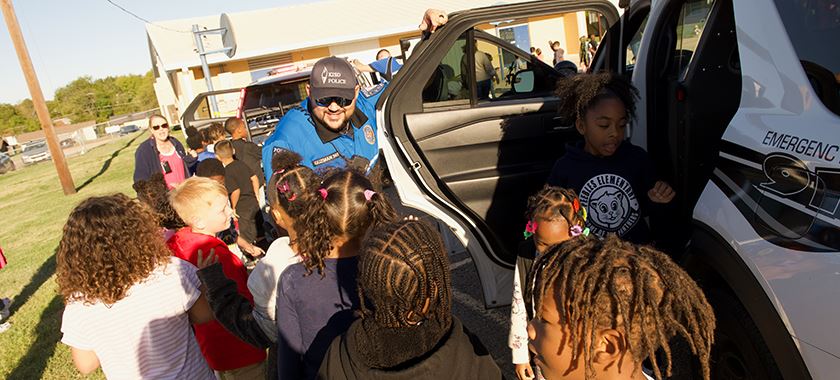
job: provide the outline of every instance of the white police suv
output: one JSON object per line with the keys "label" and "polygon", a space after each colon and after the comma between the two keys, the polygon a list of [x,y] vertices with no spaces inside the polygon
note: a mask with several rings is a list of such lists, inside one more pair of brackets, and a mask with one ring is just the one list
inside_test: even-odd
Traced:
{"label": "white police suv", "polygon": [[[454,13],[447,25],[417,46],[378,103],[381,147],[403,203],[438,217],[467,246],[479,273],[487,306],[509,303],[516,243],[521,239],[525,199],[542,185],[554,161],[564,153],[564,145],[580,137],[564,118],[556,115],[557,98],[551,94],[558,72],[526,53],[530,38],[548,33],[566,35],[567,42],[585,34],[603,35],[589,70],[608,70],[631,76],[642,96],[630,134],[632,142],[647,149],[662,176],[676,188],[678,212],[667,220],[650,220],[708,294],[718,316],[718,332],[713,360],[714,379],[840,379],[840,249],[840,5],[837,0],[636,0],[620,16],[612,2],[601,0],[566,1],[547,0],[497,6]],[[499,74],[488,93],[473,69],[478,51],[487,55]],[[581,57],[580,48],[569,44],[566,57]]]}

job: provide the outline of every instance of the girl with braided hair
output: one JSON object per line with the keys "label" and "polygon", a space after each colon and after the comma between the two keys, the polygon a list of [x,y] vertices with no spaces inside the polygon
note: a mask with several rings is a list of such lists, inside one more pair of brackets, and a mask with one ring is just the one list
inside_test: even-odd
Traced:
{"label": "girl with braided hair", "polygon": [[270,348],[277,339],[275,316],[277,286],[281,273],[289,266],[303,260],[296,250],[297,233],[294,227],[294,222],[306,209],[303,199],[304,194],[318,186],[319,179],[309,167],[300,165],[301,157],[296,153],[289,151],[282,151],[274,154],[272,161],[273,172],[268,184],[270,190],[267,195],[271,215],[279,226],[287,231],[289,235],[274,240],[265,255],[248,276],[247,285],[253,297],[253,307],[248,300],[237,293],[236,284],[225,276],[220,265],[210,265],[199,270],[198,275],[208,290],[208,298],[217,319],[223,326],[245,342],[258,347]]}
{"label": "girl with braided hair", "polygon": [[656,180],[656,173],[647,152],[625,140],[625,131],[629,122],[634,119],[638,90],[624,76],[609,73],[585,74],[558,80],[556,92],[559,98],[558,115],[573,121],[577,130],[583,137],[583,141],[574,145],[567,145],[565,154],[556,162],[547,181],[549,185],[574,189],[579,195],[582,204],[590,214],[586,224],[595,235],[602,237],[608,234],[615,234],[634,243],[649,243],[649,230],[643,218],[650,213],[666,214],[676,192],[665,182]]}
{"label": "girl with braided hair", "polygon": [[537,193],[528,198],[526,215],[527,221],[524,233],[526,241],[520,246],[514,274],[514,286],[511,309],[511,322],[508,343],[512,353],[512,360],[518,380],[532,379],[539,376],[534,374],[528,351],[527,325],[531,311],[530,302],[526,302],[523,298],[522,286],[535,258],[553,246],[577,236],[586,236],[589,232],[585,227],[586,211],[581,205],[576,193],[572,190],[546,185]]}
{"label": "girl with braided hair", "polygon": [[350,380],[355,379],[411,379],[501,379],[501,373],[490,355],[477,338],[471,334],[451,312],[451,285],[449,263],[442,241],[436,230],[426,223],[412,218],[377,227],[365,240],[359,257],[358,270],[359,298],[365,301],[361,304],[361,319],[356,320],[346,332],[332,342],[318,373],[318,379]]}
{"label": "girl with braided hair", "polygon": [[[535,315],[528,327],[530,349],[535,355],[535,361],[547,379],[660,379],[671,375],[671,351],[668,340],[678,335],[685,339],[693,354],[699,358],[703,379],[710,379],[709,358],[714,338],[715,316],[702,291],[688,275],[665,254],[654,249],[625,242],[614,236],[609,236],[604,240],[589,238],[574,239],[551,248],[535,261],[527,282],[526,295],[534,303]],[[646,359],[650,359],[652,376],[641,365]],[[658,349],[664,354],[664,360],[657,360]],[[662,361],[665,365],[664,372],[660,366]]]}
{"label": "girl with braided hair", "polygon": [[374,191],[371,183],[364,175],[352,170],[344,170],[327,175],[319,187],[308,192],[304,199],[306,208],[294,222],[294,229],[297,233],[296,250],[305,259],[301,262],[290,266],[281,274],[277,291],[276,319],[278,334],[278,374],[281,379],[314,379],[326,351],[333,339],[345,331],[354,319],[353,310],[358,308],[359,304],[356,281],[359,249],[363,238],[371,227],[394,220],[396,213],[384,195]]}

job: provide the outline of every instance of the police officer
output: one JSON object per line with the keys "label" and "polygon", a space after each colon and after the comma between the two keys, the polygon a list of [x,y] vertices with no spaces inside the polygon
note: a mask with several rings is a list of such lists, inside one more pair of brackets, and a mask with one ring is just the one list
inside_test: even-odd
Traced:
{"label": "police officer", "polygon": [[[300,154],[303,159],[302,164],[316,170],[331,167],[344,167],[355,155],[369,160],[368,171],[376,163],[378,156],[378,147],[376,133],[375,105],[385,85],[378,86],[371,91],[361,93],[353,68],[345,59],[334,57],[320,59],[313,67],[306,90],[308,97],[297,107],[291,110],[280,120],[271,136],[264,143],[262,153],[263,163],[269,163],[274,153],[280,150],[290,150]],[[266,180],[272,175],[270,165],[264,165]]]}

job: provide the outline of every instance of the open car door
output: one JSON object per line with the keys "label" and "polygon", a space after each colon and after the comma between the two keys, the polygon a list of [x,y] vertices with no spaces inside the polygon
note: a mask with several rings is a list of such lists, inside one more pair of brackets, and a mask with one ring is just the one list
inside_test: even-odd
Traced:
{"label": "open car door", "polygon": [[574,1],[552,0],[497,6],[460,12],[451,15],[447,24],[417,46],[378,104],[381,146],[402,202],[436,217],[446,224],[467,248],[477,268],[487,307],[499,306],[510,303],[514,263],[525,223],[524,214],[527,198],[542,187],[554,162],[564,153],[565,145],[580,139],[571,121],[556,116],[558,98],[552,92],[560,74],[551,67],[552,51],[543,51],[547,64],[528,53],[528,45],[543,46],[546,40],[566,36],[566,58],[580,58],[579,37],[590,33],[577,30],[582,21],[595,20],[603,33],[620,18],[613,4],[608,0]]}

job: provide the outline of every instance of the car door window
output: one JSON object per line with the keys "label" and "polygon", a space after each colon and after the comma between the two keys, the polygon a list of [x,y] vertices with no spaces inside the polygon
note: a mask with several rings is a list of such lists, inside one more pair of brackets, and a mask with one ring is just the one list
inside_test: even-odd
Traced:
{"label": "car door window", "polygon": [[674,54],[674,68],[681,78],[685,75],[688,66],[696,50],[701,37],[714,4],[715,0],[690,0],[685,3],[681,9],[678,22],[676,26],[676,48]]}
{"label": "car door window", "polygon": [[827,108],[836,114],[840,116],[840,56],[835,42],[840,40],[840,7],[836,2],[826,1],[801,1],[797,2],[777,0],[775,2],[789,38],[802,65],[808,79],[817,96]]}
{"label": "car door window", "polygon": [[471,97],[468,75],[464,70],[467,59],[466,52],[468,48],[467,43],[466,33],[458,38],[438,65],[433,74],[429,79],[424,87],[422,95],[424,106],[432,106],[454,104],[468,104]]}
{"label": "car door window", "polygon": [[634,35],[629,42],[626,48],[625,61],[625,72],[632,72],[635,67],[637,59],[637,56],[642,39],[644,30],[646,26],[648,19],[648,15],[646,14],[641,24]]}

